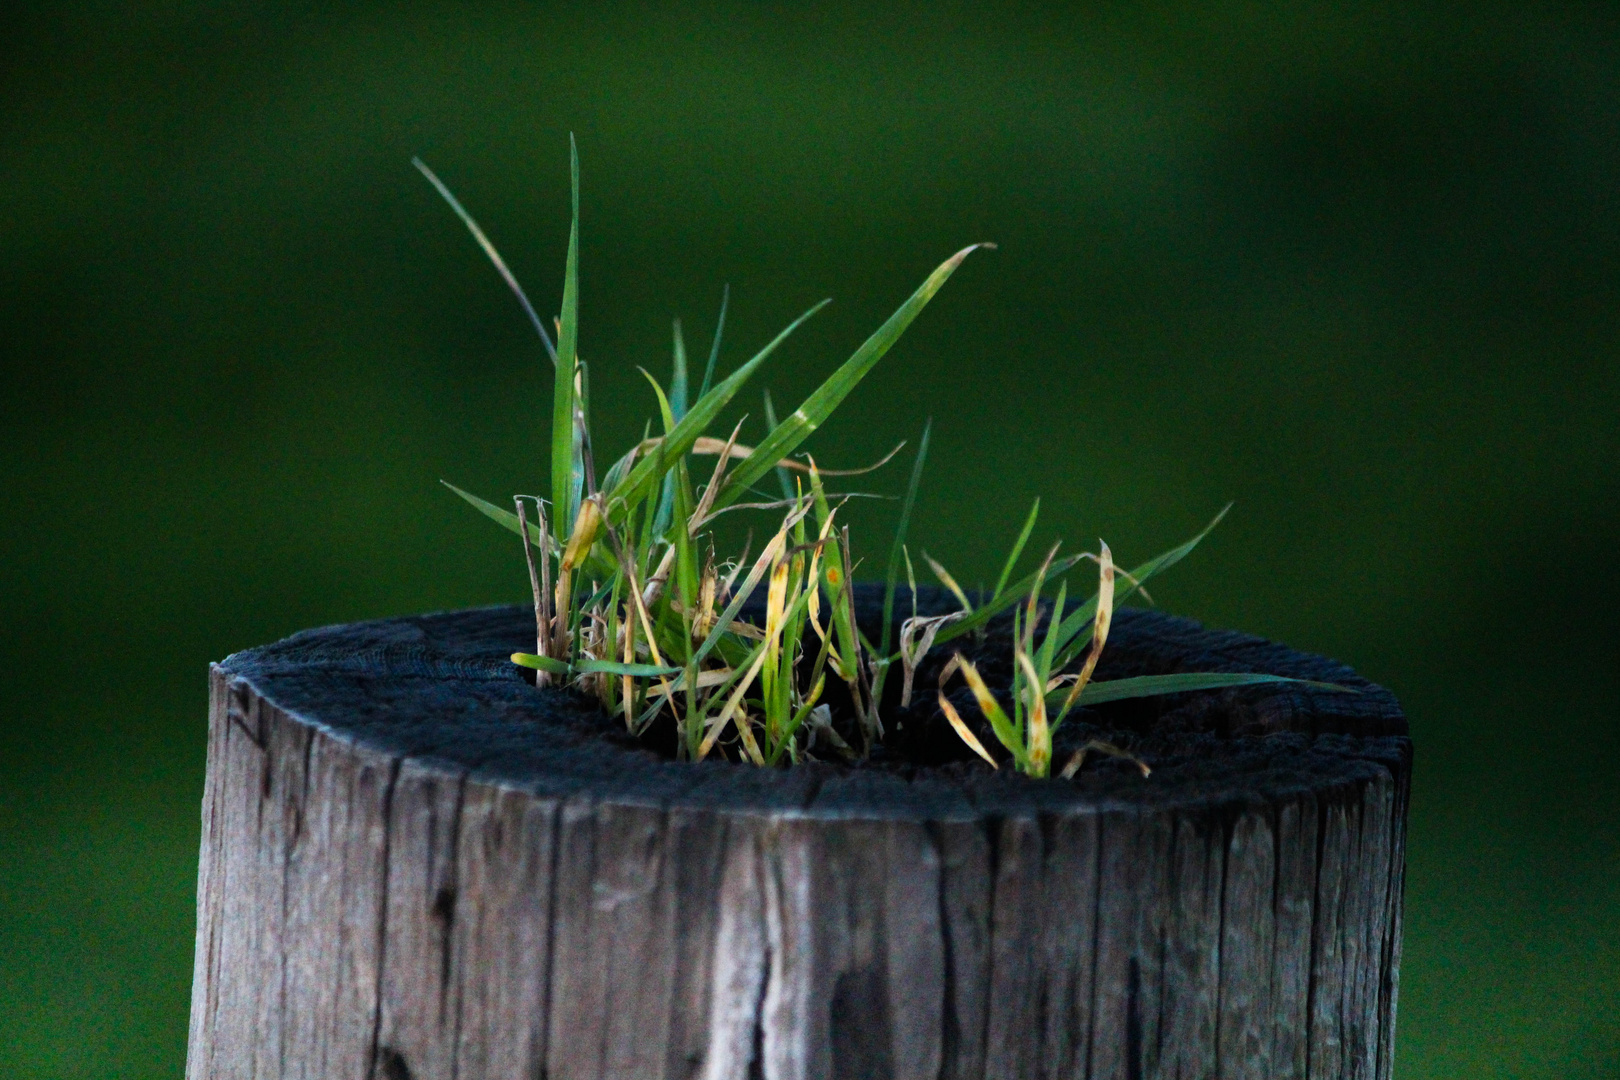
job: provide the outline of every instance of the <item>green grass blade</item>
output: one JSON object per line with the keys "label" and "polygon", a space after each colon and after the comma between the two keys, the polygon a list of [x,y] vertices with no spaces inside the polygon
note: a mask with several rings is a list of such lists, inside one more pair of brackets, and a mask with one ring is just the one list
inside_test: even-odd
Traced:
{"label": "green grass blade", "polygon": [[[465,491],[446,481],[440,480],[442,484],[484,514],[515,534],[521,535],[522,531],[517,515]],[[539,547],[556,551],[555,547],[546,544],[543,535],[535,522],[528,522],[529,541]]]}
{"label": "green grass blade", "polygon": [[699,574],[696,551],[688,526],[693,510],[694,495],[688,470],[688,459],[682,458],[671,473],[675,480],[675,498],[672,527],[677,553],[673,586],[682,603],[689,609],[696,597]]}
{"label": "green grass blade", "polygon": [[[1354,689],[1336,684],[1299,679],[1264,673],[1175,673],[1087,683],[1076,700],[1078,705],[1096,705],[1108,702],[1168,694],[1272,683],[1292,683],[1320,690],[1350,693],[1360,693]],[[1063,687],[1047,696],[1048,703],[1062,704],[1068,694],[1068,687]]]}
{"label": "green grass blade", "polygon": [[[1019,729],[1020,725],[1008,716],[990,692],[972,664],[964,660],[961,666],[963,676],[973,694],[981,712],[989,722],[996,737],[1013,756],[1016,765],[1020,770],[1024,769],[1028,761],[1028,748]],[[1015,706],[1019,703],[1015,693],[1014,700]]]}
{"label": "green grass blade", "polygon": [[558,675],[567,676],[574,670],[568,663],[559,659],[527,653],[517,652],[510,655],[511,662],[519,666]]}
{"label": "green grass blade", "polygon": [[1001,597],[1012,572],[1031,535],[1039,514],[1040,500],[1037,496],[1023,525],[1020,533],[1002,569],[992,596],[991,605]]}
{"label": "green grass blade", "polygon": [[1014,607],[1013,624],[1013,640],[1015,644],[1011,691],[1015,725],[1020,741],[1028,748],[1023,684],[1026,680],[1022,667],[1016,660],[1024,637],[1023,606]]}
{"label": "green grass blade", "polygon": [[540,337],[547,352],[555,365],[557,361],[557,350],[544,324],[528,299],[524,291],[494,246],[476,222],[447,187],[420,158],[412,157],[412,163],[426,178],[463,222],[521,304]]}
{"label": "green grass blade", "polygon": [[[1184,559],[1221,521],[1232,507],[1229,502],[1208,525],[1190,540],[1151,559],[1135,568],[1124,582],[1124,587],[1116,598],[1116,605],[1121,603],[1150,579]],[[1093,597],[1065,616],[1062,623],[1058,648],[1059,656],[1054,670],[1061,670],[1089,645],[1093,618],[1096,611],[1096,599]]]}
{"label": "green grass blade", "polygon": [[[777,418],[772,397],[768,389],[763,392],[763,405],[767,430],[774,430],[778,424]],[[792,499],[795,495],[795,490],[787,468],[779,464],[775,470],[785,499]]]}
{"label": "green grass blade", "polygon": [[654,390],[659,408],[660,416],[667,434],[675,428],[677,423],[674,413],[672,402],[654,376],[643,368],[638,368]]}
{"label": "green grass blade", "polygon": [[[1181,561],[1197,547],[1215,528],[1224,518],[1234,504],[1228,503],[1199,533],[1184,543],[1149,560],[1133,570],[1131,576],[1141,583]],[[1123,598],[1135,591],[1138,586],[1127,580]]]}
{"label": "green grass blade", "polygon": [[[663,536],[668,532],[674,513],[676,476],[672,469],[664,475],[657,509],[652,526],[652,535]],[[673,405],[654,376],[643,368],[638,368],[651,385],[655,393],[666,438],[676,425]]]}
{"label": "green grass blade", "polygon": [[735,587],[732,599],[720,615],[710,633],[693,657],[693,663],[700,662],[717,647],[747,600],[767,573],[771,564],[784,547],[786,540],[786,532],[802,520],[808,508],[800,508],[794,510],[785,521],[782,529],[767,542],[746,576]]}
{"label": "green grass blade", "polygon": [[[964,614],[971,617],[974,613],[974,609],[965,591],[945,567],[923,550],[921,554],[933,574],[952,594],[957,600]],[[979,595],[982,601],[982,589]]]}
{"label": "green grass blade", "polygon": [[[935,642],[941,644],[981,627],[1027,592],[1037,576],[1033,572],[1007,588],[1001,598],[974,611],[972,615],[942,628]],[[1095,611],[1095,596],[1072,610],[1063,620],[1062,629],[1058,647],[1060,657],[1053,670],[1061,670],[1090,638],[1074,636],[1088,634]],[[1224,517],[1231,507],[1229,503],[1202,531],[1190,540],[1140,565],[1132,571],[1132,575],[1140,584],[1181,561],[1195,548]],[[1071,555],[1055,561],[1048,572],[1048,578],[1055,578],[1071,569],[1080,559],[1081,555]],[[1127,581],[1115,603],[1121,602],[1138,587]]]}
{"label": "green grass blade", "polygon": [[709,392],[718,360],[725,321],[729,303],[729,283],[723,289],[722,303],[710,352],[708,357],[704,375],[697,398],[702,398]]}
{"label": "green grass blade", "polygon": [[628,676],[646,678],[665,677],[680,674],[684,669],[676,667],[586,659],[573,665],[573,670],[580,673],[599,673],[620,676]]}
{"label": "green grass blade", "polygon": [[779,461],[795,450],[835,409],[890,348],[969,254],[985,244],[976,244],[962,250],[940,265],[899,309],[830,377],[819,387],[738,466],[717,498],[716,508],[728,505],[740,497]]}
{"label": "green grass blade", "polygon": [[801,325],[830,301],[823,300],[803,313],[776,336],[769,344],[746,363],[694,402],[687,414],[666,437],[657,449],[639,461],[622,484],[619,496],[626,507],[635,505],[693,444],[765,360]]}
{"label": "green grass blade", "polygon": [[589,453],[589,366],[581,359],[577,365],[574,410],[574,428],[571,441],[570,458],[571,465],[569,506],[572,514],[577,516],[579,504],[585,493],[587,468],[585,459]]}
{"label": "green grass blade", "polygon": [[[937,644],[948,641],[984,626],[996,615],[1026,598],[1040,575],[1040,571],[1033,571],[1007,587],[999,599],[986,603],[961,620],[948,624],[941,629],[936,639]],[[1054,561],[1046,570],[1046,578],[1054,579],[1069,571],[1082,557],[1077,554],[1063,557]]]}
{"label": "green grass blade", "polygon": [[629,470],[639,456],[639,447],[632,447],[632,449],[615,461],[601,481],[600,490],[603,495],[611,498]]}
{"label": "green grass blade", "polygon": [[674,416],[677,421],[685,415],[688,403],[688,377],[686,352],[680,319],[675,319],[673,323],[673,370],[670,391],[670,398]]}
{"label": "green grass blade", "polygon": [[[769,639],[754,642],[744,655],[732,664],[732,672],[726,681],[711,690],[711,700],[718,700],[731,690],[739,678],[743,677],[769,645]],[[784,622],[802,617],[808,606],[811,591],[807,589],[800,594],[792,605],[788,607],[783,616]],[[717,640],[717,635],[711,635],[710,641]],[[695,653],[694,663],[699,661]]]}
{"label": "green grass blade", "polygon": [[556,535],[567,537],[572,527],[572,478],[574,471],[574,377],[577,358],[578,308],[579,178],[577,149],[571,134],[570,149],[572,217],[566,265],[553,398],[551,453],[551,488]]}
{"label": "green grass blade", "polygon": [[887,659],[891,643],[894,598],[908,530],[928,452],[931,433],[931,417],[925,423],[902,505],[887,567],[882,618],[883,622],[877,656]]}
{"label": "green grass blade", "polygon": [[1062,613],[1066,604],[1067,583],[1065,580],[1060,586],[1058,595],[1054,601],[1051,614],[1048,618],[1048,628],[1039,653],[1038,673],[1042,680],[1049,679],[1054,669],[1054,660],[1058,644]]}
{"label": "green grass blade", "polygon": [[772,754],[768,758],[767,765],[775,766],[790,746],[795,735],[817,703],[818,694],[813,693],[801,705],[779,735]]}

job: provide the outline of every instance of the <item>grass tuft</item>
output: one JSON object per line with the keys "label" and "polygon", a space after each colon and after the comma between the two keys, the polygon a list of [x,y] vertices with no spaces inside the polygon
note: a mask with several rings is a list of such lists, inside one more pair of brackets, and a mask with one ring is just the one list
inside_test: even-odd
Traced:
{"label": "grass tuft", "polygon": [[[535,671],[537,686],[571,686],[593,695],[635,735],[663,717],[675,726],[678,757],[696,762],[715,754],[769,768],[810,760],[818,753],[859,760],[886,736],[878,706],[893,664],[902,666],[901,706],[910,706],[915,672],[928,652],[1012,609],[1014,633],[1010,714],[967,657],[957,651],[940,677],[939,709],[969,749],[995,769],[1000,765],[943,692],[949,678],[960,675],[1014,768],[1037,778],[1051,773],[1054,734],[1075,707],[1132,697],[1278,681],[1279,676],[1192,673],[1095,682],[1115,604],[1191,552],[1227,511],[1194,538],[1124,574],[1107,548],[1065,555],[1053,544],[1036,570],[1010,580],[1038,522],[1040,502],[1034,501],[991,592],[976,608],[948,570],[924,553],[924,560],[961,606],[956,613],[918,617],[908,533],[928,452],[932,423],[922,429],[886,562],[882,631],[874,645],[856,627],[852,576],[859,563],[839,511],[850,495],[829,494],[824,478],[868,473],[893,459],[901,447],[866,469],[826,470],[793,456],[879,362],[971,253],[994,244],[971,244],[943,261],[879,328],[784,419],[765,393],[766,432],[756,446],[740,442],[741,422],[723,439],[709,432],[727,406],[795,329],[829,301],[814,305],[728,376],[715,381],[730,296],[726,288],[701,381],[693,396],[681,323],[674,322],[669,388],[644,371],[658,408],[656,423],[597,480],[591,439],[588,368],[580,358],[579,161],[570,137],[571,224],[555,342],[493,244],[442,181],[420,159],[413,162],[458,215],[522,304],[554,362],[548,499],[518,495],[512,512],[446,482],[456,495],[521,538],[536,614],[536,651],[512,653],[512,663]],[[708,527],[717,515],[734,509],[778,514],[759,555],[720,553]],[[1067,575],[1085,560],[1098,566],[1097,591],[1069,609]],[[901,563],[912,585],[913,611],[890,640]],[[1072,757],[1059,774],[1071,778],[1091,751],[1139,760],[1113,745],[1093,740]],[[837,717],[824,697],[838,683],[851,716]],[[774,471],[782,498],[757,498],[756,485]],[[764,586],[762,626],[740,616]],[[1041,599],[1055,583],[1056,602]]]}

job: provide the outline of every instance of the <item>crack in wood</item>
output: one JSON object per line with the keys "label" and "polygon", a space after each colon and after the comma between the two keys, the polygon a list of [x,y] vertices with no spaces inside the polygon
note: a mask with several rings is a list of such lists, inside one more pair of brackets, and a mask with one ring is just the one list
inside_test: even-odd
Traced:
{"label": "crack in wood", "polygon": [[[379,1042],[383,1010],[383,982],[387,952],[388,883],[390,878],[390,838],[393,830],[389,827],[394,792],[403,762],[399,758],[390,760],[388,779],[381,799],[381,816],[383,823],[383,831],[379,878],[380,886],[380,901],[377,917],[375,958],[375,981],[373,990],[370,1044],[367,1057],[367,1075],[372,1076],[378,1068]],[[399,1057],[390,1049],[393,1058]],[[384,1080],[396,1080],[390,1076]]]}

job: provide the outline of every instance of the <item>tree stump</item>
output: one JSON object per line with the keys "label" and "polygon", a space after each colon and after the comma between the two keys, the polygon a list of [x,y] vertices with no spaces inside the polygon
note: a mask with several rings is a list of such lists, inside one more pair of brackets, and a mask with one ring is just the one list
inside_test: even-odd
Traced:
{"label": "tree stump", "polygon": [[188,1076],[378,1080],[746,1078],[1389,1078],[1399,966],[1410,742],[1395,698],[1333,662],[1155,613],[1121,611],[1104,658],[1118,672],[1261,670],[1354,686],[1356,695],[1274,684],[1163,699],[1134,744],[1156,767],[1146,780],[1121,761],[1090,765],[1074,780],[1035,781],[979,764],[891,771],[814,765],[774,771],[724,763],[681,764],[635,746],[587,700],[529,686],[505,657],[532,639],[532,615],[513,606],[314,629],[213,667]]}

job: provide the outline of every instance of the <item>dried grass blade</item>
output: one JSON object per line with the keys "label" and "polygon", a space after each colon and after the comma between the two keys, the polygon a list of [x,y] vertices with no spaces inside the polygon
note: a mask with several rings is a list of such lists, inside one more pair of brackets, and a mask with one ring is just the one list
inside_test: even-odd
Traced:
{"label": "dried grass blade", "polygon": [[1027,652],[1033,649],[1034,635],[1040,619],[1039,601],[1041,592],[1053,561],[1061,545],[1060,541],[1054,544],[1038,569],[1029,591],[1023,626],[1023,647]]}
{"label": "dried grass blade", "polygon": [[723,480],[727,463],[731,455],[731,451],[740,432],[744,421],[740,419],[719,454],[710,481],[688,521],[689,536],[696,536],[710,509]]}
{"label": "dried grass blade", "polygon": [[765,636],[766,646],[766,672],[775,670],[779,663],[781,639],[784,626],[784,616],[787,605],[787,590],[790,568],[789,563],[784,559],[777,562],[772,569],[767,594]]}
{"label": "dried grass blade", "polygon": [[[659,650],[647,605],[643,600],[643,591],[637,576],[634,561],[630,559],[616,532],[608,527],[608,536],[618,557],[620,567],[627,577],[629,596],[647,641],[649,653],[655,664],[661,667],[667,666]],[[664,685],[667,698],[668,688],[667,681]]]}
{"label": "dried grass blade", "polygon": [[938,697],[939,706],[953,728],[966,745],[988,763],[993,770],[998,769],[998,764],[961,718],[957,711],[944,694],[940,693]]}
{"label": "dried grass blade", "polygon": [[659,597],[672,569],[676,555],[676,548],[671,544],[666,550],[653,574],[649,578],[642,594],[642,602],[649,607],[656,602]]}
{"label": "dried grass blade", "polygon": [[[845,477],[868,474],[888,464],[907,443],[903,441],[872,465],[859,468],[839,470],[816,468],[820,475]],[[728,441],[710,436],[702,436],[695,440],[689,452],[699,456],[709,456],[724,453]],[[735,460],[744,460],[755,452],[755,448],[745,444],[735,443],[730,445],[729,456]],[[811,466],[786,457],[776,466],[805,474],[811,472]],[[655,438],[647,440],[638,448],[643,452],[658,446],[663,440]],[[769,409],[766,420],[774,409]]]}
{"label": "dried grass blade", "polygon": [[1060,774],[1063,779],[1068,780],[1073,778],[1082,766],[1088,752],[1093,750],[1108,755],[1131,761],[1136,764],[1144,778],[1149,776],[1152,770],[1141,758],[1111,743],[1101,740],[1091,740],[1083,746],[1073,755]]}
{"label": "dried grass blade", "polygon": [[748,689],[757,676],[765,661],[765,650],[760,648],[741,679],[732,691],[722,711],[714,720],[710,721],[709,729],[700,745],[696,758],[700,762],[711,752],[714,745],[739,707]]}
{"label": "dried grass blade", "polygon": [[973,615],[974,609],[964,591],[949,572],[939,563],[924,551],[922,556],[936,577],[956,598],[962,606],[962,613],[964,617]]}
{"label": "dried grass blade", "polygon": [[[931,417],[925,423],[901,508],[892,545],[886,573],[879,651],[880,658],[888,658],[892,629],[894,600],[900,565],[905,548],[905,543],[927,455],[931,433]],[[911,600],[915,608],[915,589]],[[908,675],[907,686],[911,682]],[[909,701],[909,693],[904,696]]]}
{"label": "dried grass blade", "polygon": [[718,578],[714,568],[711,549],[710,557],[704,568],[700,581],[700,585],[692,627],[693,636],[701,642],[712,628],[716,619],[715,605],[718,586]]}
{"label": "dried grass blade", "polygon": [[734,619],[767,570],[785,549],[789,530],[809,512],[811,506],[806,502],[786,517],[781,527],[762,551],[751,570],[720,617],[715,627],[694,655],[693,663],[701,662],[718,643],[721,635]]}
{"label": "dried grass blade", "polygon": [[[702,670],[692,684],[696,689],[706,689],[727,684],[735,674],[735,669],[727,667]],[[686,689],[687,681],[684,674],[675,680],[672,689],[678,691]]]}
{"label": "dried grass blade", "polygon": [[1058,714],[1059,723],[1064,718],[1084,689],[1093,674],[1107,639],[1112,617],[1115,591],[1115,571],[1110,549],[1107,544],[1099,540],[1099,586],[1096,602],[1096,612],[1093,624],[1091,647],[1084,664]]}
{"label": "dried grass blade", "polygon": [[902,622],[899,647],[903,668],[903,679],[900,708],[907,708],[910,704],[916,668],[932,647],[935,639],[942,626],[963,616],[959,613],[951,613],[943,616],[915,617]]}
{"label": "dried grass blade", "polygon": [[1028,774],[1039,778],[1047,775],[1051,757],[1051,734],[1048,721],[1043,684],[1028,653],[1020,649],[1015,655],[1027,681],[1028,709]]}
{"label": "dried grass blade", "polygon": [[[843,577],[843,594],[839,621],[848,640],[849,657],[855,669],[855,677],[852,681],[858,691],[858,697],[864,718],[863,727],[871,740],[881,740],[885,733],[869,679],[867,666],[861,662],[862,640],[855,615],[853,571],[849,530],[847,525],[841,528],[841,544],[835,553],[842,559]],[[869,743],[865,752],[871,752]]]}
{"label": "dried grass blade", "polygon": [[[622,631],[624,645],[623,652],[623,659],[626,664],[635,662],[635,645],[637,626],[637,621],[633,613],[634,601],[625,604],[625,616]],[[623,701],[623,709],[627,729],[634,731],[634,681],[632,676],[624,675],[621,679],[621,693]]]}
{"label": "dried grass blade", "polygon": [[[528,527],[522,496],[514,498],[520,529],[520,535],[532,588],[536,622],[537,643],[536,654],[545,655],[549,652],[547,626],[549,621],[545,607],[545,597],[533,555],[533,549],[528,540]],[[540,531],[544,532],[544,514],[536,502]]]}

